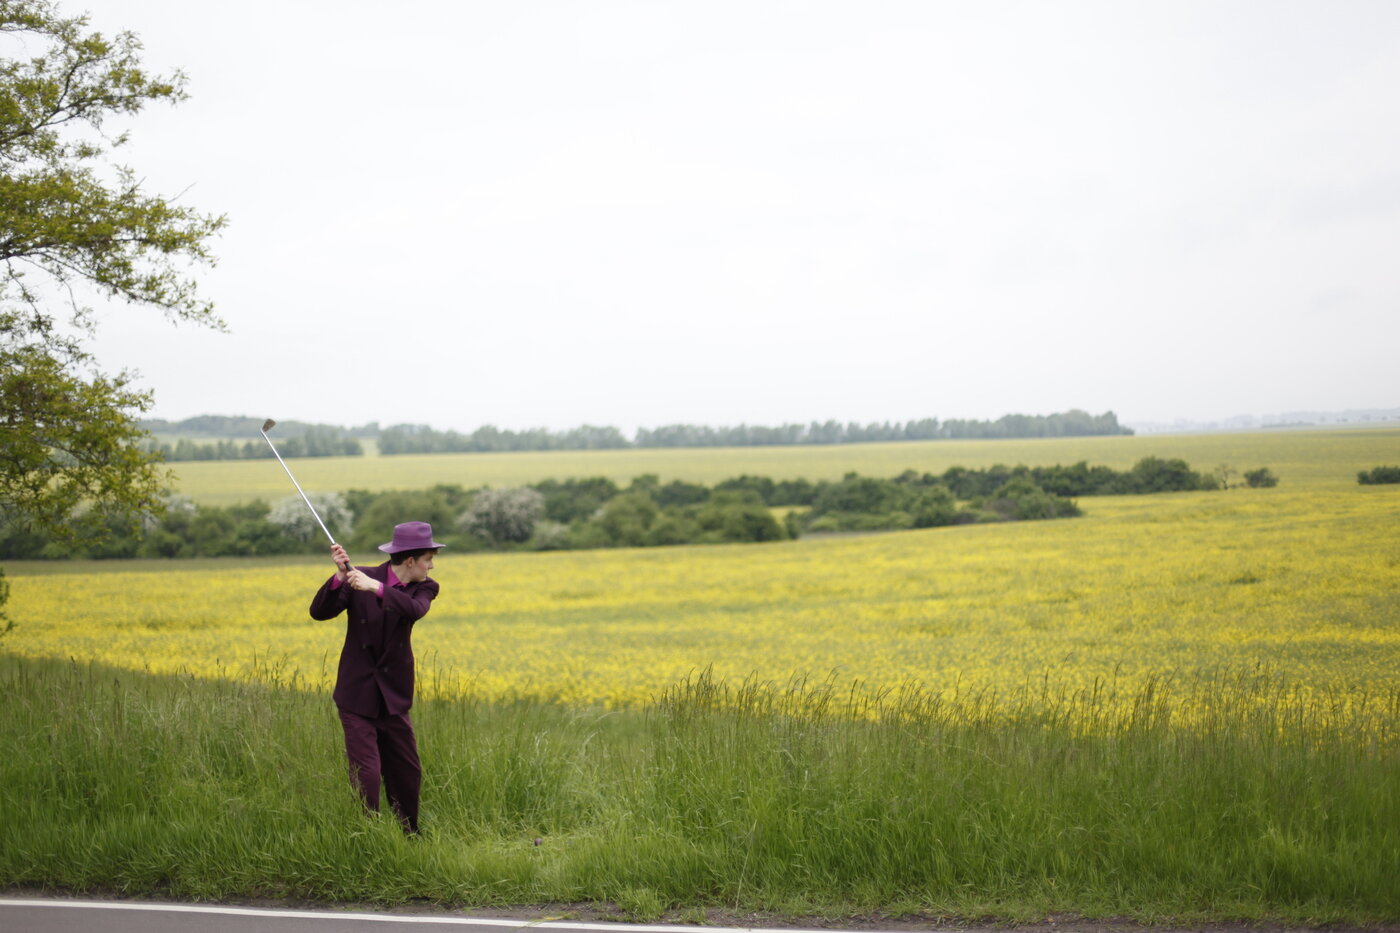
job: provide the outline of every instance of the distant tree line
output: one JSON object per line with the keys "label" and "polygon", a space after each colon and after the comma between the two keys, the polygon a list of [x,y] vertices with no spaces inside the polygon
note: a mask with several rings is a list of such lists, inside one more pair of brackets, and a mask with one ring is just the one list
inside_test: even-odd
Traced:
{"label": "distant tree line", "polygon": [[379,439],[380,454],[587,449],[820,445],[947,439],[989,439],[1088,436],[1133,434],[1132,430],[1119,424],[1113,411],[1096,416],[1080,410],[1048,415],[1006,415],[994,421],[953,419],[941,422],[934,418],[910,421],[861,424],[830,421],[772,427],[745,425],[723,427],[683,424],[638,429],[632,441],[616,428],[587,426],[560,432],[538,429],[517,432],[486,426],[468,434],[436,431],[424,425],[397,425],[382,430]]}
{"label": "distant tree line", "polygon": [[[361,450],[326,452],[331,438],[350,446],[356,438],[376,438],[380,455],[468,452],[539,451],[683,447],[788,446],[952,439],[994,439],[1117,435],[1134,433],[1120,424],[1112,411],[1095,416],[1078,409],[1050,415],[1006,415],[993,421],[930,418],[905,422],[841,423],[833,420],[773,427],[750,425],[719,427],[684,424],[638,429],[630,440],[618,427],[586,425],[558,432],[543,428],[514,431],[487,425],[468,433],[436,430],[426,425],[402,424],[381,428],[376,421],[352,428],[291,422],[279,423],[279,435],[287,438],[288,450],[280,438],[275,439],[283,456],[356,455]],[[262,421],[255,418],[205,415],[176,422],[149,420],[140,423],[146,431],[168,435],[191,435],[232,440],[256,437]],[[185,440],[158,446],[170,460],[238,459],[265,455],[247,443],[203,443]],[[323,452],[309,453],[291,443],[297,436],[321,438],[321,443],[306,447]]]}
{"label": "distant tree line", "polygon": [[[1148,457],[1124,472],[1098,466],[951,468],[939,475],[910,470],[888,480],[851,473],[836,481],[780,480],[744,474],[710,486],[679,480],[662,483],[654,473],[636,477],[624,487],[605,477],[543,481],[515,488],[497,489],[439,485],[427,490],[312,494],[313,502],[333,534],[355,554],[372,554],[394,525],[408,516],[433,523],[437,536],[456,551],[568,549],[772,541],[812,534],[925,528],[959,524],[1073,517],[1081,513],[1072,496],[1221,489],[1217,474],[1194,472],[1184,460]],[[0,528],[0,558],[245,556],[321,553],[327,542],[299,496],[292,495],[272,505],[259,501],[228,507],[199,506],[182,499],[171,500],[162,516],[149,518],[133,531],[114,526],[104,543],[75,545],[48,541],[13,521]]]}
{"label": "distant tree line", "polygon": [[[139,421],[139,428],[154,434],[183,435],[212,438],[223,438],[243,440],[257,437],[265,419],[245,416],[202,415],[176,421],[161,419],[143,419]],[[378,436],[380,429],[378,422],[370,422],[357,427],[345,428],[340,426],[315,424],[292,420],[279,420],[275,430],[277,436],[300,434],[312,429],[327,429],[341,434],[359,438],[370,438]]]}
{"label": "distant tree line", "polygon": [[400,424],[383,429],[378,438],[379,454],[388,456],[406,454],[436,453],[613,449],[633,446],[617,428],[585,425],[565,431],[555,432],[542,428],[519,431],[502,430],[488,425],[466,434],[453,431],[436,431],[425,425]]}
{"label": "distant tree line", "polygon": [[635,447],[668,447],[810,445],[950,439],[993,439],[1117,435],[1131,435],[1132,430],[1119,424],[1112,411],[1096,416],[1078,409],[1050,415],[1006,415],[994,421],[952,419],[941,422],[935,418],[908,421],[861,424],[831,421],[768,427],[743,425],[717,428],[682,424],[637,431]]}
{"label": "distant tree line", "polygon": [[[176,462],[183,461],[255,459],[272,459],[274,455],[268,444],[260,439],[240,442],[225,439],[204,443],[182,437],[173,444],[148,440],[142,449],[158,451],[166,461]],[[339,428],[312,425],[304,428],[300,435],[273,438],[279,452],[284,458],[297,457],[362,456],[365,450],[359,440],[346,434]]]}

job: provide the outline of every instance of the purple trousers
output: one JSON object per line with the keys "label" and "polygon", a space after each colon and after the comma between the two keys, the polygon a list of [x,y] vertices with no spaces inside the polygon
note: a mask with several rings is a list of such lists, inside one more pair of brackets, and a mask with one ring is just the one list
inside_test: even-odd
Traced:
{"label": "purple trousers", "polygon": [[407,713],[370,718],[340,709],[339,714],[343,728],[351,782],[359,792],[368,811],[378,811],[381,782],[391,807],[407,833],[418,833],[421,770],[412,723]]}

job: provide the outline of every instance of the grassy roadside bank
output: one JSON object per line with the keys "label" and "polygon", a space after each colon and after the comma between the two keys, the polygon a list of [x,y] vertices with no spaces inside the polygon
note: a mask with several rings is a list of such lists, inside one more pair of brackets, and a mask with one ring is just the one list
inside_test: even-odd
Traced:
{"label": "grassy roadside bank", "polygon": [[916,693],[859,694],[828,685],[722,685],[700,676],[677,686],[645,712],[574,710],[542,703],[422,702],[415,709],[425,767],[425,838],[406,841],[389,820],[364,820],[344,781],[338,730],[327,697],[285,687],[139,674],[94,665],[0,657],[0,680],[8,715],[0,721],[0,883],[196,898],[287,897],[394,904],[417,900],[476,906],[610,901],[632,919],[681,919],[703,907],[838,916],[871,912],[1027,919],[1066,911],[1087,917],[1360,924],[1400,920],[1400,784],[1400,694],[1370,697],[1370,706],[1339,708],[1260,676],[1192,686],[1154,682],[1128,702],[1089,693],[937,701]]}

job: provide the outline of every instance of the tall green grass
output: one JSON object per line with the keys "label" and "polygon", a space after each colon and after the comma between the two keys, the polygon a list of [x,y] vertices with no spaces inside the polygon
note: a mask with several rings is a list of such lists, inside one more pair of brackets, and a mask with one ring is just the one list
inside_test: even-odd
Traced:
{"label": "tall green grass", "polygon": [[90,665],[0,657],[5,716],[0,717],[0,882],[200,898],[282,896],[395,903],[416,899],[472,906],[600,901],[633,918],[691,917],[705,907],[835,916],[870,912],[1020,918],[1067,912],[1093,917],[1369,923],[1400,918],[1400,691],[1343,707],[1258,674],[1198,685],[1160,680],[1125,698],[1110,685],[1074,695],[1028,686],[1013,696],[975,695],[942,702],[914,688],[880,692],[823,683],[725,684],[701,674],[675,686],[642,713],[572,710],[541,703],[422,702],[414,710],[425,769],[425,836],[407,840],[392,819],[367,820],[347,786],[337,723],[328,698],[289,683],[225,682],[135,674]]}

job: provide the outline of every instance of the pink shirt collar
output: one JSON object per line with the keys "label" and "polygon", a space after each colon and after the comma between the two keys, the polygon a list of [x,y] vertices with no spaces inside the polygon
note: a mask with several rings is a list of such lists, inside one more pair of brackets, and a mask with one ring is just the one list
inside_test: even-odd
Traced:
{"label": "pink shirt collar", "polygon": [[[391,562],[388,568],[387,579],[388,584],[400,588],[406,588],[406,584],[398,578],[393,569]],[[341,585],[341,581],[338,575],[333,575],[330,581],[330,590],[337,590]],[[381,583],[378,593],[382,597],[384,583]]]}

